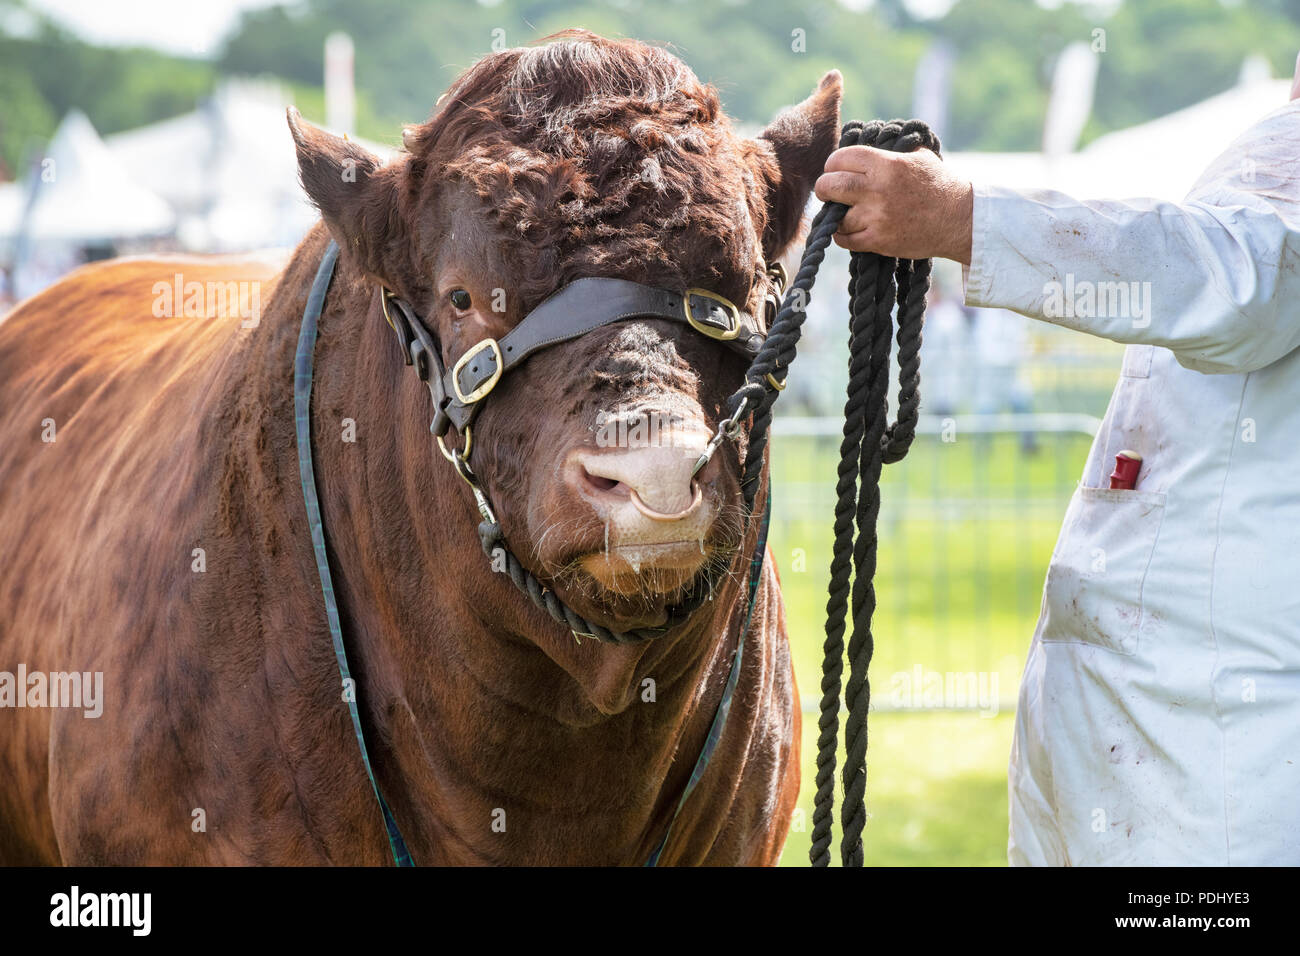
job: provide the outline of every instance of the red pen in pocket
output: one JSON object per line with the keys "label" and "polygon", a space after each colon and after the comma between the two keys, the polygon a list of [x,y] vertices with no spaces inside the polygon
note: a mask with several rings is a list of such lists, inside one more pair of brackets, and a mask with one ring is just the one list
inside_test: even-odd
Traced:
{"label": "red pen in pocket", "polygon": [[1110,476],[1110,489],[1134,490],[1143,459],[1139,453],[1129,450],[1122,450],[1116,456],[1114,470]]}

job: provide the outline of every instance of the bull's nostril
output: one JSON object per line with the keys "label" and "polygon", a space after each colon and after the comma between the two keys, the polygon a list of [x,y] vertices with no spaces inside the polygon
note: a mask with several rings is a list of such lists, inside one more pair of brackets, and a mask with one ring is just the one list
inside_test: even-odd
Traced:
{"label": "bull's nostril", "polygon": [[584,467],[582,470],[584,481],[592,488],[596,491],[604,493],[612,491],[620,487],[622,483],[614,479],[591,473]]}
{"label": "bull's nostril", "polygon": [[704,514],[702,485],[706,482],[693,480],[691,470],[698,455],[698,449],[692,448],[686,451],[675,445],[663,444],[591,452],[584,448],[575,451],[565,464],[564,482],[603,518],[627,522],[645,529],[645,520],[673,522]]}

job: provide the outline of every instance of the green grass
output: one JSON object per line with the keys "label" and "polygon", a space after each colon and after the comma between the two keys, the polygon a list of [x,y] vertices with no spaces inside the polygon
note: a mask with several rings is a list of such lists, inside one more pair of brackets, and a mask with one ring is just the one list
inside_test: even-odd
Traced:
{"label": "green grass", "polygon": [[[1016,435],[991,437],[959,436],[955,443],[920,437],[906,460],[886,468],[882,488],[874,659],[870,670],[873,692],[868,773],[867,861],[879,865],[1000,865],[1006,861],[1006,774],[1017,685],[1039,607],[1042,583],[1063,515],[1091,440],[1082,435],[1043,435],[1036,454],[1021,455]],[[773,439],[775,506],[769,539],[782,581],[798,683],[805,700],[819,697],[838,440],[786,437]],[[942,710],[907,692],[917,674],[935,681],[950,673],[971,674],[984,683],[986,705],[1001,701],[995,717],[973,710]],[[815,770],[816,714],[805,714],[800,806],[804,812],[787,844],[782,865],[806,865]]]}
{"label": "green grass", "polygon": [[[971,713],[925,712],[874,714],[869,722],[868,821],[863,844],[867,865],[930,865],[998,866],[1006,864],[1007,820],[1007,767],[1014,717],[1010,712],[987,719]],[[807,866],[814,791],[816,720],[805,718],[803,738],[804,771],[799,806],[781,861],[781,866]],[[839,865],[840,803],[837,789],[833,865]]]}

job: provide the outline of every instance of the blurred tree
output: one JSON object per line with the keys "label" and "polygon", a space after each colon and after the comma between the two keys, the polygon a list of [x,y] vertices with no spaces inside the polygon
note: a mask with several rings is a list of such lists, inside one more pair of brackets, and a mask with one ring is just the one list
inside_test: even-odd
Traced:
{"label": "blurred tree", "polygon": [[1290,76],[1300,44],[1300,27],[1264,4],[1224,3],[1219,0],[1144,0],[1140,3],[1126,3],[1103,25],[1106,31],[1106,52],[1102,54],[1091,134],[1132,125],[1193,104],[1235,84],[1244,58],[1252,52],[1265,55],[1277,75]]}
{"label": "blurred tree", "polygon": [[892,31],[872,10],[852,11],[835,0],[742,0],[703,2],[696,0],[504,0],[491,6],[470,0],[374,0],[362,6],[349,0],[310,0],[297,14],[247,13],[228,41],[220,61],[223,68],[251,73],[274,73],[310,83],[321,75],[321,39],[334,28],[348,31],[356,42],[356,84],[386,111],[416,122],[429,116],[436,99],[462,69],[493,48],[525,44],[566,28],[583,27],[608,36],[628,36],[671,46],[704,80],[717,85],[729,112],[744,123],[765,124],[779,108],[806,97],[825,70],[838,67],[845,74],[847,95],[858,115],[905,112],[910,101],[911,73],[925,45],[925,34],[916,30]]}
{"label": "blurred tree", "polygon": [[19,177],[29,156],[47,142],[56,128],[57,119],[37,87],[28,75],[7,60],[0,60],[0,103],[4,104],[0,117],[0,179],[14,179]]}
{"label": "blurred tree", "polygon": [[74,106],[84,111],[101,134],[110,134],[190,110],[212,89],[216,74],[211,63],[174,57],[149,49],[104,48],[86,44],[47,20],[36,19],[27,36],[0,35],[0,135],[0,155],[11,167],[30,147],[35,136],[38,146],[48,139],[65,113]]}
{"label": "blurred tree", "polygon": [[[320,17],[309,14],[304,8],[287,8],[282,5],[249,10],[243,14],[238,33],[239,43],[226,43],[217,62],[223,73],[255,74],[268,73],[295,82],[320,85],[323,73],[323,43],[329,27]],[[285,42],[288,37],[294,37],[293,42]]]}
{"label": "blurred tree", "polygon": [[1233,85],[1245,56],[1260,52],[1280,75],[1289,75],[1300,40],[1300,0],[1127,0],[1111,11],[1069,2],[1047,7],[1025,0],[959,0],[939,18],[919,19],[904,0],[878,0],[870,6],[833,0],[372,0],[312,0],[245,11],[214,64],[140,49],[100,48],[81,42],[17,0],[0,0],[0,31],[22,20],[24,28],[0,37],[0,158],[12,165],[24,148],[24,138],[47,136],[66,109],[77,104],[105,134],[192,109],[223,73],[276,75],[288,81],[310,116],[320,103],[325,35],[343,29],[355,39],[359,133],[394,143],[402,122],[423,121],[456,75],[491,49],[528,43],[564,28],[582,26],[603,34],[669,44],[705,81],[715,83],[731,116],[752,128],[767,123],[780,108],[805,97],[826,70],[837,67],[845,76],[844,116],[867,118],[909,114],[916,66],[928,45],[941,38],[955,50],[949,129],[945,144],[949,149],[1031,150],[1039,147],[1053,66],[1064,47],[1105,30],[1095,109],[1084,139],[1178,109]]}

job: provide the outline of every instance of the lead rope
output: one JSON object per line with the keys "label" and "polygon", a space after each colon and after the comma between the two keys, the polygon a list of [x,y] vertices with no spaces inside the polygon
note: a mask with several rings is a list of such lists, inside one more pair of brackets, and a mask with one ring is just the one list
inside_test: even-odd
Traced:
{"label": "lead rope", "polygon": [[[849,677],[842,694],[849,713],[845,722],[846,758],[842,774],[843,789],[841,861],[846,867],[863,865],[862,833],[866,820],[865,796],[867,735],[870,688],[867,674],[874,648],[871,623],[876,603],[873,579],[877,564],[877,527],[882,466],[904,458],[916,433],[919,404],[919,352],[931,260],[903,260],[855,251],[851,256],[849,290],[850,301],[849,378],[839,463],[820,708],[815,800],[810,861],[816,867],[829,866],[847,614],[851,605],[852,629],[848,643]],[[742,484],[749,511],[758,487],[773,405],[796,353],[809,295],[826,249],[849,207],[828,201],[813,219],[798,271],[764,345],[746,375],[746,382],[727,402],[728,417],[719,437],[748,410],[753,414]],[[922,121],[850,122],[843,129],[839,147],[865,145],[902,153],[925,147],[939,154],[940,141]],[[896,422],[888,424],[887,392],[894,304],[898,307],[899,387]]]}

